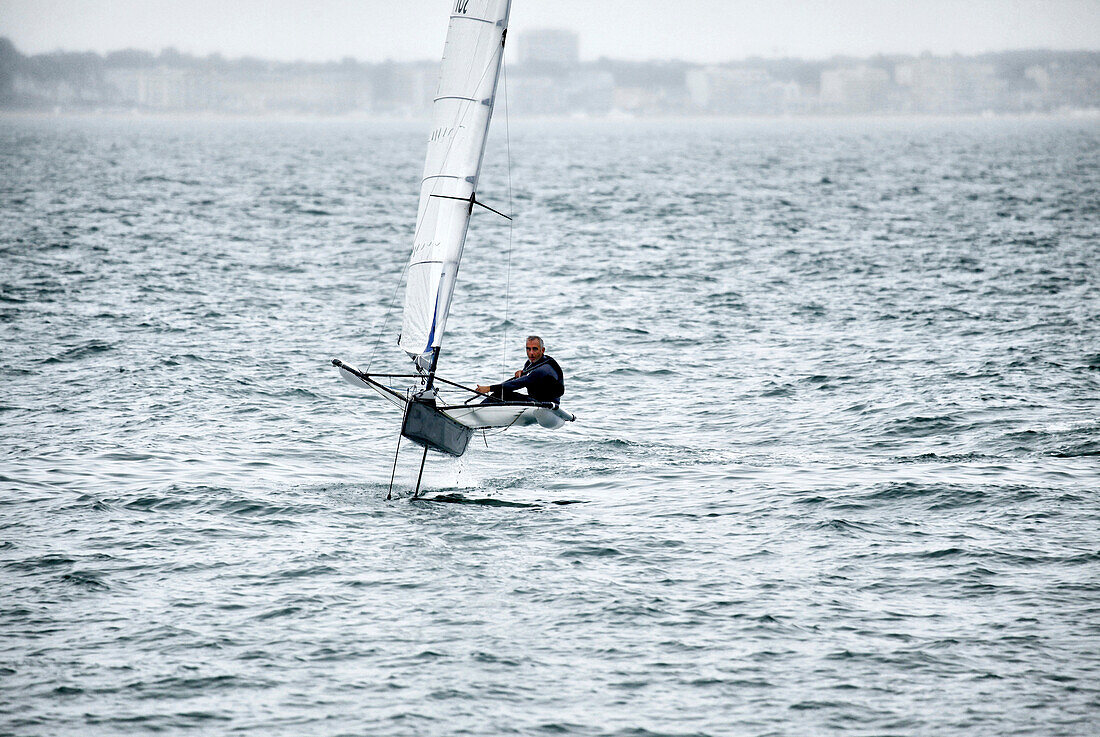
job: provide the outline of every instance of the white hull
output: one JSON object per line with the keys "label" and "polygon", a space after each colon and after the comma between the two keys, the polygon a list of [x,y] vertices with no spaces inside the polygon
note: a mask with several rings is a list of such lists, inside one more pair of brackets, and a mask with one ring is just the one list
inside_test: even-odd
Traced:
{"label": "white hull", "polygon": [[[504,404],[471,404],[463,407],[441,410],[445,414],[465,426],[474,429],[484,429],[518,427],[537,425],[549,429],[561,428],[566,422],[575,421],[575,416],[559,408],[529,407]],[[404,398],[384,390],[377,385],[365,380],[351,368],[343,365],[338,367],[341,377],[352,386],[377,392],[397,406],[403,408],[411,395],[411,391],[390,390],[404,395]]]}

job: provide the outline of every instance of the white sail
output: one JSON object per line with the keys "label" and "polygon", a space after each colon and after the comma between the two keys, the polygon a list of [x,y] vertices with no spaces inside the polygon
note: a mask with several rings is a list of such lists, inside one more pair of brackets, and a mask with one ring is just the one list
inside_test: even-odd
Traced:
{"label": "white sail", "polygon": [[428,369],[434,350],[440,347],[448,316],[484,152],[484,147],[494,103],[511,0],[454,0],[440,74],[440,82],[433,106],[433,125],[428,144],[413,248],[407,271],[403,324],[399,344],[421,368]]}

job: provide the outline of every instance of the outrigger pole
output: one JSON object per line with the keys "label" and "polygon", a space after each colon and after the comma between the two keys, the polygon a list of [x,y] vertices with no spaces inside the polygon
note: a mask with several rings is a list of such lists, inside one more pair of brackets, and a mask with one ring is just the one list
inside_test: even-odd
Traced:
{"label": "outrigger pole", "polygon": [[419,491],[428,449],[429,447],[425,446],[419,473],[416,486],[414,493],[414,499],[417,499],[419,495]]}
{"label": "outrigger pole", "polygon": [[386,500],[389,501],[392,499],[392,489],[401,442],[401,434],[399,431],[397,447],[395,452],[395,456],[392,470],[391,471],[391,477],[387,494]]}

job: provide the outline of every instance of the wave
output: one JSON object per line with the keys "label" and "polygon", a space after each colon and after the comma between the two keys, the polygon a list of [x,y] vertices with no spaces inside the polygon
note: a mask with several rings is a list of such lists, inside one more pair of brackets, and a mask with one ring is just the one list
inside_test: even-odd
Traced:
{"label": "wave", "polygon": [[78,361],[83,359],[114,350],[115,346],[107,341],[93,339],[85,342],[77,346],[67,349],[61,353],[42,360],[43,364],[54,364]]}

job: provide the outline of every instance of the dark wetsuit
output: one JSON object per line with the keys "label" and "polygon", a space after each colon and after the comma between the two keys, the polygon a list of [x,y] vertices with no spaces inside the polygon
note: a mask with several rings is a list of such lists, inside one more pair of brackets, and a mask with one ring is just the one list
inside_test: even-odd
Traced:
{"label": "dark wetsuit", "polygon": [[[495,385],[490,386],[490,393],[495,399],[514,400],[531,400],[558,403],[564,392],[564,378],[562,370],[556,361],[549,356],[545,355],[535,363],[527,360],[520,376]],[[517,391],[526,388],[528,394],[522,394]]]}

